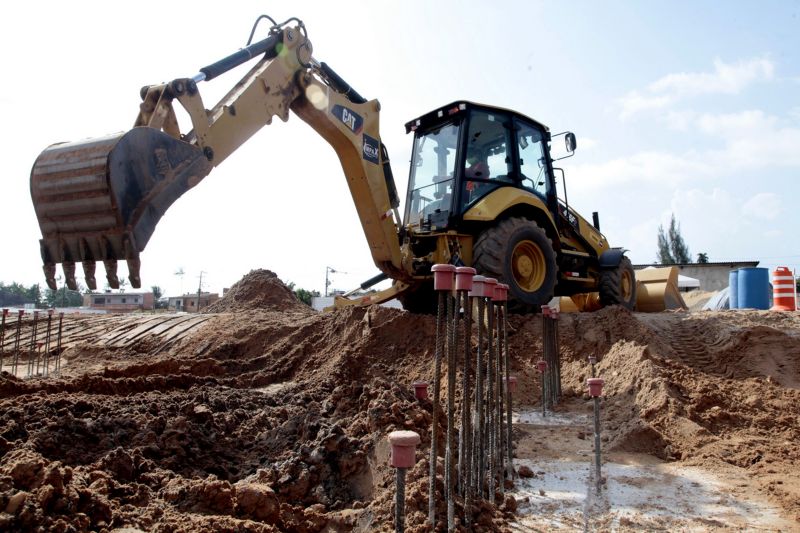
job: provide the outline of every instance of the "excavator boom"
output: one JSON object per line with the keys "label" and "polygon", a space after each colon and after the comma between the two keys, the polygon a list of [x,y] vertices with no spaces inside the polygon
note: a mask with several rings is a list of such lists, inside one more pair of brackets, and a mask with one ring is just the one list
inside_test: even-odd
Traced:
{"label": "excavator boom", "polygon": [[[103,261],[109,286],[118,288],[117,262],[126,260],[132,287],[140,287],[140,256],[164,212],[183,194],[199,182],[276,115],[286,122],[291,109],[330,143],[339,157],[376,265],[391,278],[403,278],[398,231],[400,220],[396,210],[399,204],[386,149],[379,136],[379,103],[365,100],[324,63],[313,60],[311,43],[300,20],[296,26],[274,25],[268,37],[202,69],[198,75],[142,89],[142,104],[133,128],[127,132],[98,139],[52,145],[40,154],[31,171],[31,194],[42,234],[41,251],[47,285],[55,290],[56,264],[62,263],[67,286],[76,289],[76,262],[82,262],[87,287],[96,289],[95,262]],[[258,55],[260,59],[212,110],[206,110],[198,89],[199,81],[208,81]],[[177,100],[189,115],[193,130],[181,133],[173,104]]]}

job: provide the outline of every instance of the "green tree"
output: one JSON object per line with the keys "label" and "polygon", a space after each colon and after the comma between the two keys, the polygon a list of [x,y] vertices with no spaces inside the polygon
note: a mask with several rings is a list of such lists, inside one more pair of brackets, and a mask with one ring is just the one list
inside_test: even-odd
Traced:
{"label": "green tree", "polygon": [[658,259],[661,264],[682,264],[691,263],[691,255],[688,247],[683,239],[680,230],[680,226],[676,221],[674,214],[672,214],[670,224],[666,232],[661,224],[658,229]]}
{"label": "green tree", "polygon": [[64,286],[56,290],[46,289],[44,298],[47,307],[79,307],[83,305],[83,298],[81,288],[79,285],[79,290],[73,291]]}
{"label": "green tree", "polygon": [[155,300],[159,300],[163,295],[163,291],[161,287],[156,285],[152,285],[154,286],[151,286],[151,291],[153,294]]}
{"label": "green tree", "polygon": [[296,287],[296,283],[289,281],[291,282],[286,283],[286,287],[290,290],[296,295],[298,299],[307,305],[312,306],[312,297],[319,297],[320,295],[319,291],[314,290],[310,291],[305,289]]}
{"label": "green tree", "polygon": [[319,297],[320,295],[319,291],[314,290],[310,291],[302,288],[297,288],[294,292],[298,299],[310,307],[312,304],[312,297]]}
{"label": "green tree", "polygon": [[168,306],[168,302],[165,300],[162,301],[162,297],[164,296],[163,289],[157,285],[151,286],[151,291],[153,294],[155,302],[155,309],[166,309]]}
{"label": "green tree", "polygon": [[708,254],[703,252],[704,253],[698,253],[697,260],[696,262],[699,264],[705,264],[709,263]]}
{"label": "green tree", "polygon": [[39,284],[34,284],[29,287],[26,287],[18,282],[14,282],[7,284],[0,282],[0,306],[22,306],[26,304],[33,304],[38,308],[41,304],[42,295]]}

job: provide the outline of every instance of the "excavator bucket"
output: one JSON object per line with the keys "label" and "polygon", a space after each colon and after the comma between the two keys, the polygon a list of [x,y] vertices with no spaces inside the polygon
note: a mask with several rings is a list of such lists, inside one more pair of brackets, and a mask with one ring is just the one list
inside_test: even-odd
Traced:
{"label": "excavator bucket", "polygon": [[43,267],[48,287],[56,290],[55,265],[62,262],[66,285],[76,291],[75,262],[82,262],[86,283],[90,289],[96,289],[95,266],[97,261],[103,261],[109,286],[118,289],[117,260],[125,260],[128,265],[130,284],[136,288],[141,287],[139,254],[145,247],[159,220],[175,200],[205,177],[213,167],[202,149],[150,127],[137,127],[127,132],[101,138],[53,145],[44,150],[35,161],[31,174],[31,195],[43,238],[40,242]]}
{"label": "excavator bucket", "polygon": [[663,267],[661,268],[649,268],[636,271],[637,295],[636,310],[642,312],[657,312],[669,309],[688,309],[681,295],[678,284],[678,267]]}

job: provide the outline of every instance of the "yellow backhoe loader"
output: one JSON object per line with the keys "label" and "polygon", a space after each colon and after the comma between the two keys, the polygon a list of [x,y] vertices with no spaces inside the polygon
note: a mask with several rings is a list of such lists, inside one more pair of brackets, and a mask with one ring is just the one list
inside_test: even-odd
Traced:
{"label": "yellow backhoe loader", "polygon": [[[531,313],[554,297],[598,291],[601,305],[619,304],[633,309],[636,299],[636,284],[631,264],[621,248],[611,248],[599,228],[597,217],[590,223],[557,197],[551,143],[560,138],[570,156],[577,144],[572,132],[553,136],[547,126],[514,111],[463,101],[445,105],[406,123],[406,132],[415,135],[405,209],[403,218],[387,151],[379,132],[380,103],[363,98],[327,64],[316,60],[303,22],[295,18],[279,24],[267,16],[260,16],[250,38],[261,19],[271,21],[268,37],[200,70],[195,76],[142,88],[140,110],[132,129],[121,135],[49,146],[37,159],[31,173],[31,194],[42,233],[41,252],[47,285],[55,290],[55,264],[62,263],[67,286],[76,289],[75,264],[81,261],[87,286],[96,289],[95,264],[103,261],[109,286],[118,288],[117,261],[126,260],[132,287],[141,286],[139,258],[158,222],[170,205],[276,116],[285,122],[293,112],[325,139],[337,153],[379,275],[361,285],[364,289],[390,277],[391,288],[357,298],[339,298],[336,305],[364,305],[399,298],[408,310],[425,313],[433,309],[431,266],[440,263],[474,266],[481,273],[509,284],[512,310]],[[258,61],[218,104],[207,111],[198,86],[252,59]],[[176,101],[189,116],[193,129],[182,133],[176,117]]]}

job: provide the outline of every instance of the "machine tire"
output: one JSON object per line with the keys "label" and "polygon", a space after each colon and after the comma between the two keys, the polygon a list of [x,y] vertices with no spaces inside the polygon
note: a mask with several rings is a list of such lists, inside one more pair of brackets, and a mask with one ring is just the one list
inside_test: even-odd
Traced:
{"label": "machine tire", "polygon": [[523,218],[515,217],[503,220],[482,232],[477,239],[474,249],[473,267],[482,275],[495,278],[509,285],[508,302],[509,310],[516,313],[532,313],[540,311],[540,306],[546,304],[552,299],[557,279],[557,269],[556,258],[551,241],[543,229],[536,222]]}
{"label": "machine tire", "polygon": [[603,269],[600,273],[599,288],[600,303],[604,307],[612,305],[620,305],[630,310],[634,309],[636,302],[636,289],[635,274],[630,259],[623,256],[618,266],[614,268]]}
{"label": "machine tire", "polygon": [[397,297],[406,311],[417,314],[436,314],[438,301],[433,286],[433,281],[425,282],[416,287],[412,287]]}

